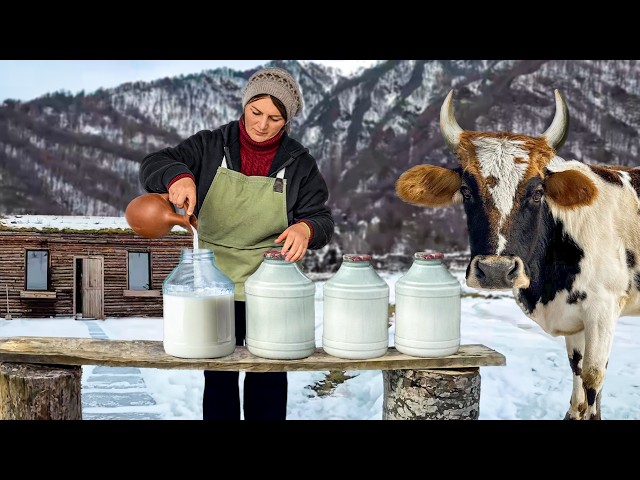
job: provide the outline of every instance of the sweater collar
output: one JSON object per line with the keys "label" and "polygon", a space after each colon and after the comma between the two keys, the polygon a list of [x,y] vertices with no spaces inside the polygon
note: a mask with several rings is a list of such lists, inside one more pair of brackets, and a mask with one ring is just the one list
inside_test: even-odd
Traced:
{"label": "sweater collar", "polygon": [[273,151],[279,144],[284,133],[284,129],[280,131],[277,135],[270,139],[263,142],[257,142],[251,139],[245,127],[244,118],[241,118],[239,122],[239,127],[240,133],[239,137],[241,146],[259,153],[260,152]]}

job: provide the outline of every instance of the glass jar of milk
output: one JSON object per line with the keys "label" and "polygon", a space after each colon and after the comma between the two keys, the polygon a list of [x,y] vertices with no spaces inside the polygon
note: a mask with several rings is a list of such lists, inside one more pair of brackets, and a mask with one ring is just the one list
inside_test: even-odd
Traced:
{"label": "glass jar of milk", "polygon": [[179,264],[175,268],[166,278],[163,284],[163,346],[166,353],[173,356],[184,358],[213,358],[222,357],[233,353],[236,343],[235,332],[234,283],[215,266],[213,250],[208,249],[196,249],[184,248],[181,253]]}

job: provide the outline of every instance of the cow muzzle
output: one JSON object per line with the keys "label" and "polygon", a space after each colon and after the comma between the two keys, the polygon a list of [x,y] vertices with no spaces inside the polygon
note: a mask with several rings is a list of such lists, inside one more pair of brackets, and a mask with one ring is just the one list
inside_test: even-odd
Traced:
{"label": "cow muzzle", "polygon": [[515,256],[477,255],[471,261],[467,272],[466,281],[467,285],[472,288],[483,289],[501,290],[517,288],[527,288],[530,283],[530,279],[526,274],[523,262],[519,257]]}

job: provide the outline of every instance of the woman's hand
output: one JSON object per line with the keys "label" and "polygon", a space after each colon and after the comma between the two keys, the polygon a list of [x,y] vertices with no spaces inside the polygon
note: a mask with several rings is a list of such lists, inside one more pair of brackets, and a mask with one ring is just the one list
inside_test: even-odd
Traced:
{"label": "woman's hand", "polygon": [[303,223],[297,223],[288,227],[275,241],[275,243],[285,242],[281,250],[281,254],[284,255],[287,261],[294,262],[301,260],[306,253],[309,242],[310,234],[309,228]]}
{"label": "woman's hand", "polygon": [[193,214],[197,201],[196,192],[196,186],[192,178],[186,177],[178,180],[172,184],[168,191],[169,195],[169,201],[175,205],[176,207],[185,209],[185,214],[189,216]]}

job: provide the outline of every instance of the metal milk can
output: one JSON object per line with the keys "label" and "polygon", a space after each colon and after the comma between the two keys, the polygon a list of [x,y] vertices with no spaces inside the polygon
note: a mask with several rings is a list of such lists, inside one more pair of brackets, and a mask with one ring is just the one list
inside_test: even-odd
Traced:
{"label": "metal milk can", "polygon": [[387,353],[389,341],[389,286],[377,273],[371,265],[371,255],[345,254],[341,265],[337,272],[325,283],[323,291],[323,328],[322,345],[325,352],[333,356],[350,359],[363,359],[379,357]]}
{"label": "metal milk can", "polygon": [[315,283],[303,274],[296,263],[287,261],[279,251],[271,250],[264,253],[263,260],[258,269],[245,281],[246,330],[245,341],[248,351],[256,356],[273,359],[298,359],[307,357],[314,353],[316,347],[315,336]]}
{"label": "metal milk can", "polygon": [[396,350],[409,355],[421,357],[437,357],[451,355],[458,351],[460,343],[461,301],[461,286],[459,281],[453,276],[442,262],[444,255],[440,252],[416,252],[413,263],[405,275],[398,279],[395,285],[395,325],[394,342]]}

